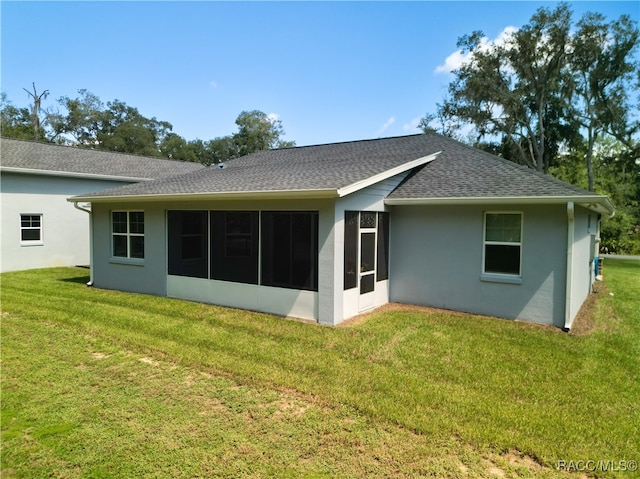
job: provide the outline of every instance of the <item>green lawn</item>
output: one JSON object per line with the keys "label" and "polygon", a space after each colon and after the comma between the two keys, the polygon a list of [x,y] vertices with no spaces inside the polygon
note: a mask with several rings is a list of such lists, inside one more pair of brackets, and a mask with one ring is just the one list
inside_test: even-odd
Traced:
{"label": "green lawn", "polygon": [[[426,477],[576,477],[602,473],[604,467],[623,469],[640,457],[640,262],[606,260],[604,271],[606,278],[589,315],[582,318],[578,334],[522,323],[418,308],[386,307],[345,326],[329,328],[264,315],[177,300],[86,288],[87,270],[66,268],[2,274],[2,477]],[[576,474],[557,470],[558,460],[584,469]]]}

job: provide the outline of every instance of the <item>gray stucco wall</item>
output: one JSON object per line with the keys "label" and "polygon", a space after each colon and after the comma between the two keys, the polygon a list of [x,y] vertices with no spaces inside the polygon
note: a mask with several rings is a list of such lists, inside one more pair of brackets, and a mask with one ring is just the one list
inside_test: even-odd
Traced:
{"label": "gray stucco wall", "polygon": [[[1,212],[0,241],[2,246],[1,255],[1,271],[9,271],[59,266],[89,265],[89,254],[89,214],[75,209],[72,203],[67,202],[67,197],[118,186],[128,183],[114,181],[2,172],[1,180]],[[43,241],[39,244],[25,244],[20,241],[20,214],[31,214],[42,215],[42,229]]]}
{"label": "gray stucco wall", "polygon": [[[390,301],[430,306],[513,319],[523,319],[545,324],[564,325],[566,276],[567,218],[565,205],[499,207],[479,206],[394,206],[391,211],[390,264]],[[483,250],[483,215],[484,211],[518,211],[523,213],[522,266],[522,284],[512,284],[481,281]]]}
{"label": "gray stucco wall", "polygon": [[[159,205],[151,203],[143,206],[135,203],[130,203],[111,205],[97,203],[92,205],[93,237],[93,271],[94,285],[102,288],[158,295],[162,296],[166,295],[166,274],[167,268],[165,214],[165,209]],[[144,211],[145,245],[144,260],[131,260],[123,258],[113,258],[111,248],[111,214],[113,210],[120,211]]]}

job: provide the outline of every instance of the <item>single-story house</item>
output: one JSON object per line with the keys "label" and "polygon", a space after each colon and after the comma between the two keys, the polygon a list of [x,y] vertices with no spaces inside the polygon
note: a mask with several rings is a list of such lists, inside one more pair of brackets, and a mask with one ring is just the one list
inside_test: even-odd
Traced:
{"label": "single-story house", "polygon": [[333,326],[360,313],[392,301],[536,322],[568,329],[592,286],[601,215],[613,215],[613,207],[608,198],[573,186],[437,134],[407,136],[263,151],[230,161],[227,165],[77,196],[68,201],[91,203],[93,232],[92,282],[98,287],[173,297],[308,319]]}
{"label": "single-story house", "polygon": [[1,249],[0,272],[55,266],[89,265],[90,260],[89,217],[86,211],[81,211],[66,201],[69,196],[160,178],[202,169],[202,165],[124,154],[114,153],[20,140],[0,138]]}

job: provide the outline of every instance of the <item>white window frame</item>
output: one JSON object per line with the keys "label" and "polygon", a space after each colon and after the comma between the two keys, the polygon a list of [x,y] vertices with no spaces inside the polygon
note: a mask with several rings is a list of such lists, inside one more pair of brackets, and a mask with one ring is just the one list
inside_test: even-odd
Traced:
{"label": "white window frame", "polygon": [[[144,210],[114,210],[110,212],[111,240],[111,259],[117,261],[125,260],[135,262],[144,262],[144,253],[142,258],[131,256],[131,237],[142,237],[144,242],[145,233],[135,233],[131,232],[131,219],[130,217],[131,213],[144,213]],[[114,213],[126,213],[126,232],[121,233],[114,231]],[[122,237],[126,237],[126,256],[116,256],[114,253],[114,238],[117,236]],[[143,220],[143,226],[144,224],[144,218]]]}
{"label": "white window frame", "polygon": [[[498,282],[502,282],[518,284],[522,284],[522,260],[524,236],[524,212],[520,211],[501,211],[484,211],[483,216],[482,258],[481,279],[485,281]],[[520,242],[491,241],[487,241],[487,215],[520,215]],[[519,246],[518,274],[503,272],[498,272],[486,271],[486,245],[509,246]]]}
{"label": "white window frame", "polygon": [[[20,213],[20,244],[24,246],[38,246],[44,244],[43,229],[43,213]],[[23,217],[39,217],[39,226],[23,226]],[[32,231],[35,230],[39,230],[39,239],[29,240],[24,240],[22,234],[23,236],[23,231]],[[29,219],[30,223],[33,220]]]}

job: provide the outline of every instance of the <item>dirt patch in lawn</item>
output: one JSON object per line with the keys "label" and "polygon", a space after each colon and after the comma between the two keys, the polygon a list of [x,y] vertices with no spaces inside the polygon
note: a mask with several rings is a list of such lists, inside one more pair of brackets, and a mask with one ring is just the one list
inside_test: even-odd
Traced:
{"label": "dirt patch in lawn", "polygon": [[[571,329],[570,334],[578,336],[582,336],[591,334],[597,331],[607,331],[618,321],[610,305],[601,300],[610,294],[605,284],[601,282],[595,282],[592,291],[587,297],[575,318]],[[600,320],[599,322],[597,318],[605,318],[606,321]]]}

